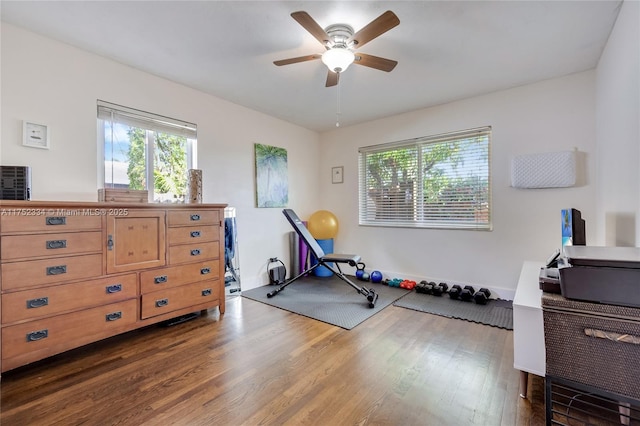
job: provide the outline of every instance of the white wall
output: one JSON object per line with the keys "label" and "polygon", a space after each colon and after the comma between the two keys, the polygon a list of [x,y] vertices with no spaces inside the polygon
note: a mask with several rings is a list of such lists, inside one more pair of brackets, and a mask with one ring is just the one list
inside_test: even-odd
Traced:
{"label": "white wall", "polygon": [[[340,230],[335,242],[335,251],[360,253],[369,270],[377,269],[394,276],[465,283],[497,289],[506,297],[512,296],[523,260],[544,260],[561,245],[560,224],[560,209],[570,207],[580,209],[587,222],[587,240],[593,240],[595,234],[590,225],[595,213],[595,72],[589,71],[387,118],[322,134],[322,165],[321,170],[322,208],[333,211],[340,220]],[[492,125],[491,159],[493,232],[365,227],[358,226],[358,210],[357,153],[358,147]],[[584,169],[578,186],[572,188],[533,190],[518,190],[510,187],[510,160],[514,155],[569,150],[578,148]],[[344,184],[330,184],[330,168],[344,165]]]}
{"label": "white wall", "polygon": [[636,1],[624,1],[613,30],[597,67],[597,149],[596,154],[598,159],[597,176],[597,207],[598,231],[597,240],[601,245],[618,246],[638,246],[640,242],[640,64],[640,3]]}
{"label": "white wall", "polygon": [[[33,200],[97,200],[98,172],[96,132],[96,100],[99,99],[196,123],[198,127],[198,163],[203,172],[204,202],[226,203],[237,208],[241,277],[244,290],[267,283],[266,266],[269,257],[289,255],[287,234],[291,229],[279,209],[256,209],[254,194],[254,142],[282,147],[288,150],[289,194],[291,206],[312,212],[318,208],[319,202],[309,189],[319,180],[319,169],[316,161],[319,151],[319,137],[316,133],[177,84],[3,23],[1,37],[1,120],[0,165],[31,165],[33,177]],[[51,129],[51,150],[45,150],[23,147],[21,143],[22,120],[46,124]]]}

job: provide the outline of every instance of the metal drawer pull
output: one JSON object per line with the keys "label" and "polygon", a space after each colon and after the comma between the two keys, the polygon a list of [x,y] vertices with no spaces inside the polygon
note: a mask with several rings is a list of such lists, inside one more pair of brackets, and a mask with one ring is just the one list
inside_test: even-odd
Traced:
{"label": "metal drawer pull", "polygon": [[190,235],[192,238],[196,238],[201,236],[201,232],[199,231],[192,231],[190,234]]}
{"label": "metal drawer pull", "polygon": [[201,254],[201,250],[199,249],[194,249],[190,251],[192,257],[193,256],[197,256]]}
{"label": "metal drawer pull", "polygon": [[66,265],[60,265],[56,266],[46,267],[46,275],[55,275],[64,274],[68,271]]}
{"label": "metal drawer pull", "polygon": [[202,268],[201,270],[201,274],[204,275],[209,274],[210,272],[210,268]]}
{"label": "metal drawer pull", "polygon": [[192,214],[190,217],[190,220],[193,221],[199,221],[200,219],[200,215],[196,214]]}
{"label": "metal drawer pull", "polygon": [[37,308],[42,307],[48,305],[48,297],[40,297],[42,298],[31,299],[27,300],[26,303],[27,309]]}
{"label": "metal drawer pull", "polygon": [[105,320],[108,322],[114,321],[118,320],[122,318],[122,312],[120,311],[115,312],[109,313],[105,315]]}
{"label": "metal drawer pull", "polygon": [[65,240],[50,240],[46,242],[46,249],[55,249],[66,248],[67,246],[67,241]]}
{"label": "metal drawer pull", "polygon": [[54,226],[57,225],[66,225],[66,217],[62,216],[64,217],[46,217],[46,225]]}
{"label": "metal drawer pull", "polygon": [[37,341],[48,337],[48,329],[43,329],[45,330],[40,330],[31,332],[26,334],[26,341],[29,342]]}
{"label": "metal drawer pull", "polygon": [[114,242],[113,237],[110,233],[108,236],[107,243],[107,247],[109,251],[112,251],[114,246]]}
{"label": "metal drawer pull", "polygon": [[159,299],[161,300],[156,300],[155,304],[157,308],[158,307],[162,307],[167,306],[169,302],[168,299]]}
{"label": "metal drawer pull", "polygon": [[640,337],[635,335],[623,334],[612,332],[608,332],[600,330],[588,328],[585,328],[584,331],[585,335],[592,337],[600,338],[609,340],[615,342],[629,343],[633,344],[640,345]]}
{"label": "metal drawer pull", "polygon": [[161,276],[158,276],[154,278],[154,283],[157,284],[166,283],[168,279],[169,278],[165,275]]}
{"label": "metal drawer pull", "polygon": [[204,296],[210,296],[212,294],[212,290],[209,288],[207,289],[203,289],[201,293],[203,297]]}
{"label": "metal drawer pull", "polygon": [[115,285],[110,285],[106,287],[106,293],[109,294],[120,292],[122,289],[122,284],[113,284]]}

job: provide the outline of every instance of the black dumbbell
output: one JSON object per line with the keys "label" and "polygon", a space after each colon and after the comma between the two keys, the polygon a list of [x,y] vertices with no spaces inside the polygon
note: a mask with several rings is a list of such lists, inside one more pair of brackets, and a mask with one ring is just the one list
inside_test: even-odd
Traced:
{"label": "black dumbbell", "polygon": [[443,290],[443,293],[448,293],[448,291],[449,287],[447,283],[440,283],[439,286],[441,286]]}
{"label": "black dumbbell", "polygon": [[432,281],[427,282],[424,287],[425,289],[425,293],[428,294],[433,294],[433,289],[436,285],[437,284]]}
{"label": "black dumbbell", "polygon": [[475,290],[472,286],[466,285],[462,290],[460,293],[460,299],[464,301],[469,301],[473,300],[473,295],[475,294]]}
{"label": "black dumbbell", "polygon": [[415,288],[417,293],[426,294],[430,294],[431,290],[431,288],[429,284],[426,280],[422,280],[417,284]]}
{"label": "black dumbbell", "polygon": [[479,291],[474,294],[474,299],[477,304],[485,305],[488,301],[491,295],[491,293],[489,289],[485,288],[481,288]]}
{"label": "black dumbbell", "polygon": [[431,293],[435,296],[442,296],[442,294],[447,292],[448,288],[448,284],[444,283],[440,283],[436,285],[435,283],[429,283],[432,284]]}
{"label": "black dumbbell", "polygon": [[452,299],[459,299],[462,289],[460,285],[456,284],[452,286],[451,290],[449,290],[449,297]]}

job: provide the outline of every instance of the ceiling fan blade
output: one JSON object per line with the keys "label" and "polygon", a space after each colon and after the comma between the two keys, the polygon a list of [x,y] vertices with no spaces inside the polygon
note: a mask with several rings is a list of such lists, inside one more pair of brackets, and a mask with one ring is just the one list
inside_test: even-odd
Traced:
{"label": "ceiling fan blade", "polygon": [[398,62],[396,61],[371,55],[364,54],[358,52],[355,59],[354,63],[383,71],[389,72],[394,69]]}
{"label": "ceiling fan blade", "polygon": [[296,21],[312,35],[322,44],[326,47],[330,39],[330,38],[323,28],[307,13],[303,11],[299,11],[297,12],[293,12],[291,15]]}
{"label": "ceiling fan blade", "polygon": [[296,63],[319,59],[323,56],[319,54],[312,54],[314,55],[309,55],[298,57],[281,60],[274,61],[274,64],[278,66],[286,65]]}
{"label": "ceiling fan blade", "polygon": [[326,86],[327,87],[335,86],[338,84],[339,78],[339,74],[329,70],[327,75]]}
{"label": "ceiling fan blade", "polygon": [[391,29],[400,23],[399,18],[391,11],[386,11],[352,36],[347,40],[347,44],[352,42],[356,45],[354,47],[358,48]]}

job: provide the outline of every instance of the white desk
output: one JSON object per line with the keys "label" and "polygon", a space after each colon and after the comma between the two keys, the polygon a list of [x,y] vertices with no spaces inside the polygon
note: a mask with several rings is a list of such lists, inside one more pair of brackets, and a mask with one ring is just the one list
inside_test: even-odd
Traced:
{"label": "white desk", "polygon": [[539,289],[539,279],[540,268],[544,266],[544,262],[525,261],[522,267],[513,303],[513,327],[514,349],[514,368],[520,370],[520,397],[526,398],[529,372],[544,377],[546,370],[543,315],[541,305],[542,290]]}

